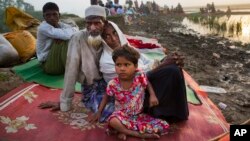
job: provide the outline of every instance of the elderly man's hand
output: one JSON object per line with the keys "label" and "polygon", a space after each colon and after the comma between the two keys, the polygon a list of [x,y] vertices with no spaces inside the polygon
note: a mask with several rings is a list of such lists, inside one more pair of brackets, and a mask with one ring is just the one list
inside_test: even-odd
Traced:
{"label": "elderly man's hand", "polygon": [[177,65],[182,68],[184,65],[184,61],[185,57],[179,53],[178,52],[174,52],[172,55],[172,56],[175,61],[176,65]]}
{"label": "elderly man's hand", "polygon": [[44,109],[51,108],[51,111],[56,111],[60,110],[60,103],[58,102],[46,101],[48,102],[44,102],[38,105],[38,106],[40,109]]}
{"label": "elderly man's hand", "polygon": [[184,65],[184,56],[179,53],[175,52],[173,52],[173,53],[166,57],[162,60],[162,65],[166,65],[175,64],[179,66],[181,69]]}
{"label": "elderly man's hand", "polygon": [[99,120],[101,116],[101,112],[98,111],[98,112],[91,115],[90,114],[89,118],[86,120],[92,124],[99,121]]}

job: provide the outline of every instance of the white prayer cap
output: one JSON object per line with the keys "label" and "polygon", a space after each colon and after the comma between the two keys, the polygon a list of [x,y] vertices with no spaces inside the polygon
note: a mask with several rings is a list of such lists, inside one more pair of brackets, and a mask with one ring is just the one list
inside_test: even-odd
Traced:
{"label": "white prayer cap", "polygon": [[106,15],[105,8],[98,5],[92,5],[86,9],[85,12],[85,18],[89,16],[100,16],[105,18],[106,20]]}

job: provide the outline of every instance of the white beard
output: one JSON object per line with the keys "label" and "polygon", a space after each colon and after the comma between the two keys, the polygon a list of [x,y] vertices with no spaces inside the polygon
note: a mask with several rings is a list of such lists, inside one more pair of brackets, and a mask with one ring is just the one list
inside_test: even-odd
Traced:
{"label": "white beard", "polygon": [[102,39],[100,35],[94,36],[90,36],[92,35],[88,36],[88,44],[98,50],[102,42]]}

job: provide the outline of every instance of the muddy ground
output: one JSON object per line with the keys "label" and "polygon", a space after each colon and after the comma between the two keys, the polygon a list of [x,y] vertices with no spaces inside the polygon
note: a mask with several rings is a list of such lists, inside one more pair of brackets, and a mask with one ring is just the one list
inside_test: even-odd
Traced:
{"label": "muddy ground", "polygon": [[[203,85],[223,88],[228,92],[223,94],[212,93],[208,93],[209,98],[219,107],[218,103],[223,103],[226,105],[226,109],[221,108],[221,110],[228,122],[234,124],[239,124],[250,118],[250,45],[241,45],[240,43],[232,42],[224,38],[215,36],[201,36],[197,34],[189,34],[194,32],[193,31],[189,31],[179,23],[183,19],[175,15],[169,16],[150,16],[138,18],[135,21],[130,27],[127,34],[135,35],[139,35],[158,39],[162,46],[167,47],[171,52],[176,50],[185,56],[185,64],[184,69],[201,85]],[[183,31],[181,32],[174,32],[176,31]]]}
{"label": "muddy ground", "polygon": [[[185,64],[184,69],[201,85],[205,85],[223,88],[228,92],[223,94],[208,93],[209,98],[218,106],[219,103],[224,103],[226,107],[220,109],[228,122],[232,124],[239,124],[250,118],[250,46],[232,42],[224,38],[215,36],[198,36],[194,34],[190,34],[179,22],[182,18],[175,18],[178,16],[164,16],[156,15],[158,16],[137,17],[131,25],[127,27],[127,31],[124,32],[131,35],[138,35],[153,38],[157,38],[162,45],[170,50],[170,52],[174,51],[178,51],[185,56]],[[23,83],[21,79],[13,73],[7,68],[0,68],[0,96]],[[185,32],[175,32],[175,28],[180,29]]]}

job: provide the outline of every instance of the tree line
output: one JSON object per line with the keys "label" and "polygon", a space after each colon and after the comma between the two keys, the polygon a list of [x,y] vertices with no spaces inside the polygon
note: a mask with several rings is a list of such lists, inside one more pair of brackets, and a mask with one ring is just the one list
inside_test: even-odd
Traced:
{"label": "tree line", "polygon": [[24,0],[0,0],[0,10],[5,10],[5,8],[10,6],[14,6],[25,11],[34,11],[34,6],[28,3],[23,1]]}

